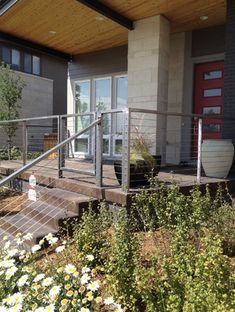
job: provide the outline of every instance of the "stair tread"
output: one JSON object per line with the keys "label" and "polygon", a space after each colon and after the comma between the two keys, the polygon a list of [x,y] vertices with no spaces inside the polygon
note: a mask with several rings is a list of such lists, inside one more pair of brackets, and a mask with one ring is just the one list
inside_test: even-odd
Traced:
{"label": "stair tread", "polygon": [[26,214],[27,216],[27,211],[30,209],[35,212],[37,212],[48,216],[49,217],[56,218],[56,219],[68,217],[74,217],[78,215],[74,212],[68,209],[63,209],[63,207],[59,207],[52,205],[48,204],[45,202],[39,200],[35,202],[30,202],[28,201],[22,205],[23,210],[20,212],[24,214],[24,210],[26,210]]}
{"label": "stair tread", "polygon": [[74,192],[58,188],[54,188],[52,189],[46,189],[41,191],[41,194],[46,194],[51,196],[60,198],[73,202],[81,202],[93,200],[95,199],[91,198],[88,196]]}
{"label": "stair tread", "polygon": [[56,229],[52,227],[41,223],[20,213],[17,214],[13,216],[9,216],[1,218],[1,221],[5,221],[13,225],[14,225],[14,227],[18,228],[19,232],[30,233],[31,233],[36,237],[40,237],[45,235],[51,232],[54,233],[56,232]]}

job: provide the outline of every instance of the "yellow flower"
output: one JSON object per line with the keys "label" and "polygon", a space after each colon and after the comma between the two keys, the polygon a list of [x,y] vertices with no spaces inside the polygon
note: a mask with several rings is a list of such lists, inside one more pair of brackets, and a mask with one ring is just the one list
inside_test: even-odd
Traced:
{"label": "yellow flower", "polygon": [[73,292],[74,291],[70,290],[65,294],[69,297],[71,297],[73,294]]}
{"label": "yellow flower", "polygon": [[79,274],[79,272],[77,271],[75,272],[74,272],[73,276],[74,278],[78,278]]}
{"label": "yellow flower", "polygon": [[99,296],[95,298],[95,302],[98,304],[102,302],[102,297]]}
{"label": "yellow flower", "polygon": [[92,296],[93,296],[92,292],[90,291],[88,292],[87,292],[86,296],[89,296],[87,297]]}
{"label": "yellow flower", "polygon": [[34,310],[38,307],[37,303],[35,303],[31,306],[32,310]]}
{"label": "yellow flower", "polygon": [[57,269],[57,273],[62,273],[63,272],[63,268],[61,267]]}
{"label": "yellow flower", "polygon": [[68,276],[67,274],[64,278],[65,281],[68,281],[70,278],[69,274]]}
{"label": "yellow flower", "polygon": [[66,299],[63,299],[61,302],[61,306],[65,306],[70,302]]}
{"label": "yellow flower", "polygon": [[86,304],[87,302],[87,298],[83,298],[82,301],[83,304]]}
{"label": "yellow flower", "polygon": [[40,285],[35,283],[33,285],[32,283],[32,287],[34,290],[38,290],[40,287]]}
{"label": "yellow flower", "polygon": [[77,300],[75,299],[72,300],[72,305],[75,306],[77,302]]}
{"label": "yellow flower", "polygon": [[69,284],[67,284],[63,287],[67,290],[69,290],[71,287],[71,285]]}
{"label": "yellow flower", "polygon": [[77,297],[78,295],[78,291],[76,289],[74,292],[74,297]]}

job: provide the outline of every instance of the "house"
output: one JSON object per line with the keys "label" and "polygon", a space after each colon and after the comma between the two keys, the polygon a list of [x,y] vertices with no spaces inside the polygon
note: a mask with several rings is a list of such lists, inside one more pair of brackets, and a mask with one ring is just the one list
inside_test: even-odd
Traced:
{"label": "house", "polygon": [[[205,1],[177,0],[173,1],[111,0],[94,1],[90,0],[69,0],[65,1],[31,0],[0,0],[0,28],[1,36],[14,37],[18,43],[23,42],[23,46],[37,45],[37,49],[61,56],[71,56],[68,68],[67,93],[67,113],[86,113],[103,110],[131,108],[155,110],[162,112],[175,112],[181,114],[206,114],[210,116],[203,126],[203,138],[223,138],[235,140],[235,123],[223,118],[235,115],[235,0],[215,0]],[[156,116],[150,121],[141,121],[143,130],[148,124],[150,136],[165,132],[161,140],[164,144],[165,162],[173,164],[188,161],[192,156],[197,136],[194,130],[195,125],[192,119],[182,115],[174,119]],[[123,121],[122,117],[107,117],[108,132],[104,134],[104,155],[113,158],[119,154],[122,137],[119,130]],[[45,66],[45,77],[54,80],[54,102],[52,111],[55,115],[65,110],[59,109],[62,97],[56,90],[66,92],[61,79],[56,88],[56,80],[61,78],[61,73],[55,71],[49,74]],[[91,136],[87,134],[75,141],[74,152],[80,154],[91,155],[94,149]],[[78,130],[84,120],[80,119],[69,127],[72,132]],[[55,67],[59,72],[59,63],[65,69],[64,61],[52,56]]]}

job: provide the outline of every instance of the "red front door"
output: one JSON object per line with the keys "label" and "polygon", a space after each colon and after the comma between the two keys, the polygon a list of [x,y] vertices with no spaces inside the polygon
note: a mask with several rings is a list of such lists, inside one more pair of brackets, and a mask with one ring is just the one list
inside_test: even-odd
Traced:
{"label": "red front door", "polygon": [[[214,116],[219,117],[223,115],[224,93],[224,61],[220,61],[216,62],[206,63],[195,65],[195,74],[194,97],[194,113],[208,115],[208,118],[203,119],[202,138],[205,139],[220,139],[222,131],[222,120],[213,118]],[[195,158],[197,152],[197,123],[195,122],[194,126],[192,153]]]}

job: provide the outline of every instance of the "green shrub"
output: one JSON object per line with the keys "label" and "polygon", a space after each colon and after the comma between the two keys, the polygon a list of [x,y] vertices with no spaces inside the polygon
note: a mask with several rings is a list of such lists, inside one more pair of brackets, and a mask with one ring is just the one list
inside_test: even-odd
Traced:
{"label": "green shrub", "polygon": [[113,295],[115,300],[119,302],[129,310],[127,311],[139,311],[137,307],[138,306],[139,296],[136,290],[136,269],[138,265],[138,249],[139,251],[138,241],[135,235],[131,230],[130,220],[127,216],[125,209],[120,209],[119,214],[118,212],[117,220],[114,226],[114,231],[109,255],[108,260],[106,264],[107,279],[110,290]]}
{"label": "green shrub", "polygon": [[101,203],[98,208],[99,212],[93,210],[91,206],[88,211],[83,213],[82,218],[80,223],[75,225],[74,232],[74,237],[79,257],[84,260],[86,255],[91,254],[97,259],[98,263],[103,264],[106,255],[108,244],[109,243],[107,237],[109,228],[112,222],[112,218],[111,214],[107,209],[105,203]]}

